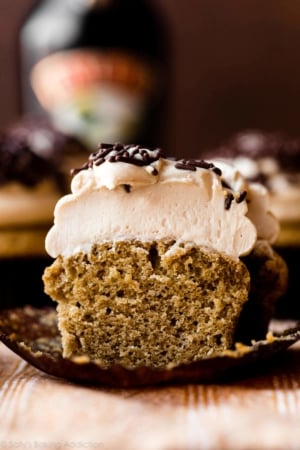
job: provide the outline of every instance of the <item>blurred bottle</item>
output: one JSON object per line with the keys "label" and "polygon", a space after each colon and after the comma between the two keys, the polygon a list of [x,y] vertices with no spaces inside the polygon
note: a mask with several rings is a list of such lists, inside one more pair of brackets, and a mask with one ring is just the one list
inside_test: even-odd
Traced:
{"label": "blurred bottle", "polygon": [[107,142],[137,143],[151,146],[161,144],[168,98],[169,48],[168,32],[164,18],[151,1],[143,0],[41,0],[34,7],[24,21],[20,34],[21,46],[21,114],[48,115],[59,130],[80,137],[93,151],[100,141]]}

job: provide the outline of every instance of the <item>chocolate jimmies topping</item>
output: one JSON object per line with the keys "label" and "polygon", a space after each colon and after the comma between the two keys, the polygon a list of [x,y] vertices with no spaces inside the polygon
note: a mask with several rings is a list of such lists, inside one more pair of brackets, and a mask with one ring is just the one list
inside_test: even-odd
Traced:
{"label": "chocolate jimmies topping", "polygon": [[234,199],[234,197],[232,193],[230,192],[228,192],[225,196],[224,204],[224,208],[227,210],[229,210],[231,206],[232,202]]}
{"label": "chocolate jimmies topping", "polygon": [[[82,171],[97,167],[106,162],[114,164],[119,162],[133,165],[139,167],[143,167],[150,166],[162,158],[168,161],[174,161],[174,169],[195,172],[199,169],[202,169],[214,172],[217,176],[222,177],[222,171],[211,162],[201,159],[177,159],[165,157],[160,147],[153,150],[147,149],[138,145],[127,145],[118,143],[114,144],[101,143],[97,151],[89,155],[88,161],[84,165],[79,168],[71,170],[73,176]],[[233,200],[240,204],[246,197],[246,192],[235,192],[223,177],[221,181],[224,191],[224,206],[226,210],[230,209]],[[154,176],[159,176],[159,170],[154,164],[149,173]],[[127,183],[122,184],[124,191],[130,194],[132,186]]]}
{"label": "chocolate jimmies topping", "polygon": [[[73,176],[82,170],[85,170],[102,164],[106,161],[112,163],[121,162],[138,166],[147,166],[157,161],[164,156],[161,149],[157,148],[153,150],[149,150],[137,145],[113,144],[101,143],[99,146],[98,151],[90,155],[88,160],[81,168],[73,169],[71,173]],[[155,167],[152,172],[155,177],[158,173]]]}
{"label": "chocolate jimmies topping", "polygon": [[212,163],[206,161],[202,159],[200,160],[191,159],[187,160],[183,159],[178,161],[175,165],[176,169],[187,170],[196,171],[198,167],[199,168],[210,170],[211,170],[217,174],[217,175],[221,176],[222,174],[221,170]]}

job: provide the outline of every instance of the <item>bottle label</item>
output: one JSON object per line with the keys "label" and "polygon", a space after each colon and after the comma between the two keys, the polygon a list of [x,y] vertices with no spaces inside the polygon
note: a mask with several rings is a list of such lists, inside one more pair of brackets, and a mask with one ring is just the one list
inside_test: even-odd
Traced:
{"label": "bottle label", "polygon": [[119,52],[102,52],[91,50],[78,49],[56,53],[46,57],[38,62],[34,67],[31,74],[31,84],[37,98],[41,105],[49,114],[55,125],[65,132],[80,137],[90,148],[95,149],[99,142],[119,142],[130,143],[135,137],[144,120],[148,104],[155,91],[155,74],[149,66],[131,55]]}

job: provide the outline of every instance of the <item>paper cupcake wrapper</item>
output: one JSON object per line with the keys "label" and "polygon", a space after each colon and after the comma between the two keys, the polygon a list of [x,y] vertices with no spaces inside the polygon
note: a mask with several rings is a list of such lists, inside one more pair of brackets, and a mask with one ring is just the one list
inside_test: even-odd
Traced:
{"label": "paper cupcake wrapper", "polygon": [[63,358],[60,334],[57,325],[56,309],[51,307],[35,308],[31,306],[25,306],[0,311],[0,340],[9,348],[34,367],[50,375],[78,383],[124,388],[183,383],[206,383],[231,381],[245,377],[253,376],[263,370],[270,370],[275,357],[282,353],[290,346],[300,339],[300,325],[291,329],[287,329],[277,334],[269,332],[264,340],[254,342],[249,346],[242,345],[237,343],[234,349],[217,356],[210,357],[195,362],[161,370],[143,367],[133,370],[126,369],[117,364],[108,369],[103,369],[96,361],[92,361],[87,357],[79,357],[72,360]]}

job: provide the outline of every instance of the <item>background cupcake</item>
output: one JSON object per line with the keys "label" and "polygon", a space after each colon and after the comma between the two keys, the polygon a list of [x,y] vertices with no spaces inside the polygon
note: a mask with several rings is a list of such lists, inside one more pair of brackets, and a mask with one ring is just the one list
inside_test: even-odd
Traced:
{"label": "background cupcake", "polygon": [[77,140],[58,131],[43,120],[26,119],[21,120],[5,130],[0,139],[0,229],[1,307],[24,300],[24,295],[30,303],[38,304],[47,301],[47,297],[43,292],[41,278],[45,265],[49,262],[45,250],[45,237],[53,218],[54,205],[61,194],[67,192],[66,187],[68,183],[69,171],[73,164],[77,164],[86,153],[84,146]]}
{"label": "background cupcake", "polygon": [[247,179],[253,182],[261,182],[268,188],[270,196],[270,209],[279,220],[281,228],[280,233],[275,245],[278,251],[287,262],[289,270],[289,293],[278,302],[277,314],[281,316],[300,317],[299,287],[298,278],[300,274],[299,268],[300,246],[300,139],[291,137],[283,133],[277,132],[265,132],[258,130],[245,130],[236,134],[223,144],[216,148],[204,151],[203,157],[214,159],[224,159],[233,163]]}

